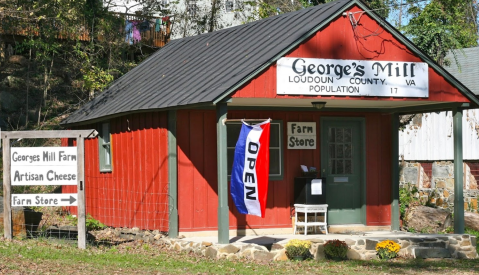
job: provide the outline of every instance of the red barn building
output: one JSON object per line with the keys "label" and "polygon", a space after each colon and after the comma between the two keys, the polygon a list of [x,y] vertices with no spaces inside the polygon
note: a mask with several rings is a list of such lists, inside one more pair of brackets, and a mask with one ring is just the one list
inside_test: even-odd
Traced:
{"label": "red barn building", "polygon": [[[371,229],[399,229],[398,186],[398,127],[400,114],[429,111],[453,110],[456,118],[462,117],[462,108],[476,107],[479,102],[473,93],[433,61],[360,0],[339,0],[333,2],[202,35],[172,41],[128,73],[117,80],[106,90],[61,123],[68,128],[94,128],[99,130],[99,138],[85,141],[85,168],[86,212],[102,222],[113,227],[136,227],[166,231],[174,237],[180,232],[217,231],[220,243],[228,242],[230,232],[252,229],[258,232],[292,232],[291,212],[294,201],[294,180],[301,175],[300,165],[315,166],[326,180],[329,225],[359,225]],[[232,119],[262,120],[272,118],[270,145],[270,180],[265,218],[239,214],[232,202],[228,189],[233,154],[240,127]],[[462,165],[462,141],[457,138],[455,163]],[[296,129],[305,125],[309,135],[303,136]],[[459,131],[461,124],[456,122],[454,129]],[[457,192],[456,199],[461,199],[462,193]]]}

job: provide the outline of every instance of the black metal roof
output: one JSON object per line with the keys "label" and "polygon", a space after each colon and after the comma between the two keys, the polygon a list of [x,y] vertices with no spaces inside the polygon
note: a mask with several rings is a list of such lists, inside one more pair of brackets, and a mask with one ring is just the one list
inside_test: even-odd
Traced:
{"label": "black metal roof", "polygon": [[[198,105],[212,105],[222,100],[302,42],[340,15],[347,9],[356,4],[365,11],[368,7],[360,0],[339,0],[293,12],[214,32],[172,41],[115,82],[102,93],[60,123],[66,125],[83,124],[105,119],[111,117],[129,113]],[[369,15],[376,20],[386,29],[392,33],[413,52],[454,85],[475,104],[479,106],[479,99],[465,86],[420,50],[397,30],[372,11],[367,11]]]}
{"label": "black metal roof", "polygon": [[213,104],[214,100],[224,95],[234,86],[252,74],[257,73],[257,69],[263,65],[268,63],[284,49],[300,40],[313,29],[328,20],[354,1],[346,0],[340,0],[294,12],[283,14],[258,21],[218,31],[171,41],[166,45],[129,72],[117,80],[107,89],[64,120],[61,124],[74,124],[117,114],[205,103]]}

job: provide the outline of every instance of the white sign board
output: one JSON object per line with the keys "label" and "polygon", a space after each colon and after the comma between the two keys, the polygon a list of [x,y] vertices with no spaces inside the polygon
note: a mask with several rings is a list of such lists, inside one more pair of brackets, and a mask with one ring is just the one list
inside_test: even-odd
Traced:
{"label": "white sign board", "polygon": [[77,206],[78,204],[77,198],[77,194],[12,194],[11,202],[11,206]]}
{"label": "white sign board", "polygon": [[77,185],[77,147],[11,147],[11,185]]}
{"label": "white sign board", "polygon": [[367,96],[428,98],[428,64],[415,62],[377,61],[329,59],[299,58],[289,58],[285,57],[278,60],[277,65],[277,94],[308,95],[337,96]]}
{"label": "white sign board", "polygon": [[288,122],[287,127],[288,149],[316,149],[316,122]]}

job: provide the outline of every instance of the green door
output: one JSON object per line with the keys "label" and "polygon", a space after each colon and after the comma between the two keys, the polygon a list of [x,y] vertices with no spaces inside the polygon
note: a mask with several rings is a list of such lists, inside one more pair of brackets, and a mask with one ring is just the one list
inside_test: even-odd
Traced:
{"label": "green door", "polygon": [[365,215],[363,205],[363,176],[365,169],[365,162],[363,158],[364,139],[363,134],[364,120],[355,118],[322,118],[321,123],[321,167],[322,177],[326,178],[326,199],[328,206],[328,224],[365,224]]}

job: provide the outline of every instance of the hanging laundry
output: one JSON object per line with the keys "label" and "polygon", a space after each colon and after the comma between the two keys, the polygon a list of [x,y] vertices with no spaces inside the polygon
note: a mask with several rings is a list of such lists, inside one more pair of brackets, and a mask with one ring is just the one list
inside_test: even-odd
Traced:
{"label": "hanging laundry", "polygon": [[125,32],[126,36],[125,38],[125,42],[131,45],[133,44],[133,23],[131,21],[127,20],[125,22]]}
{"label": "hanging laundry", "polygon": [[133,43],[135,43],[141,41],[141,35],[139,29],[138,29],[140,21],[132,21],[132,31]]}
{"label": "hanging laundry", "polygon": [[170,16],[164,16],[166,17],[162,17],[162,25],[167,26],[168,25],[169,17]]}
{"label": "hanging laundry", "polygon": [[160,19],[157,18],[155,22],[155,32],[159,32],[160,30],[160,26],[161,24]]}
{"label": "hanging laundry", "polygon": [[150,28],[150,23],[149,21],[145,19],[144,21],[140,23],[139,28],[140,32],[145,32],[149,30]]}

